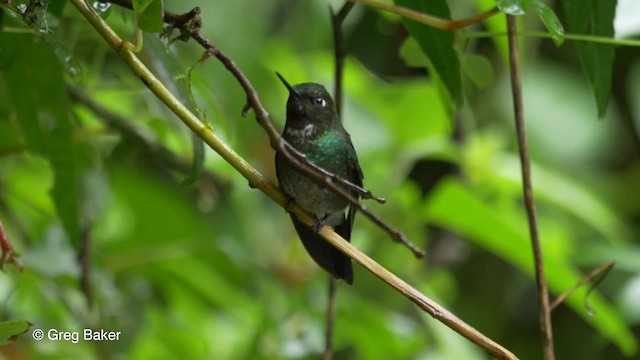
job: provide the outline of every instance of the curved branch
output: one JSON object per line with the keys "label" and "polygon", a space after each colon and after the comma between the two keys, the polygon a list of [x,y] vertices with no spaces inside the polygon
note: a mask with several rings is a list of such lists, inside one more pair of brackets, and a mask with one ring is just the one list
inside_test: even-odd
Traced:
{"label": "curved branch", "polygon": [[[588,297],[590,294],[607,275],[610,270],[615,266],[616,262],[615,260],[611,260],[606,263],[598,267],[582,278],[579,282],[559,296],[550,304],[550,311],[554,310],[569,296],[582,286],[592,281],[593,282],[586,292],[584,299],[584,305],[590,315],[593,315],[594,312],[588,302]],[[598,277],[594,282],[593,279],[597,277]]]}

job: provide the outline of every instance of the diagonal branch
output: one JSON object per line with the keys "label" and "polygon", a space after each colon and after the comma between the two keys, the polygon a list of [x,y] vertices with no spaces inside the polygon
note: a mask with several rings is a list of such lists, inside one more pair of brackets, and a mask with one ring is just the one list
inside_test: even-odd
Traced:
{"label": "diagonal branch", "polygon": [[[132,51],[133,46],[123,40],[82,0],[70,0],[77,9],[103,38],[127,64],[135,75],[175,114],[208,145],[248,180],[250,185],[259,189],[282,207],[286,206],[288,199],[275,185],[256,170],[226,144],[171,94],[164,86],[144,65]],[[328,227],[324,227],[317,233],[335,247],[360,264],[433,317],[484,349],[492,356],[499,359],[517,359],[513,354],[503,347],[475,329],[435,302],[390,272],[354,247]],[[315,218],[301,208],[294,204],[289,210],[308,226],[315,224]],[[266,119],[269,119],[269,115],[259,102],[257,92],[247,92],[247,96],[253,99],[260,105],[253,109]],[[244,75],[240,72],[249,85],[248,81]]]}
{"label": "diagonal branch", "polygon": [[[380,203],[385,203],[384,198],[374,196],[371,192],[356,185],[308,161],[305,155],[287,143],[275,128],[266,110],[262,105],[256,92],[251,83],[231,58],[230,58],[200,33],[201,21],[199,17],[200,11],[198,7],[183,15],[164,15],[164,18],[178,19],[174,23],[188,25],[187,29],[181,28],[178,39],[184,40],[191,38],[203,47],[206,51],[200,61],[204,61],[208,56],[215,56],[237,80],[247,95],[247,104],[243,109],[243,115],[247,112],[249,108],[253,108],[258,123],[265,131],[270,139],[270,144],[273,149],[281,154],[298,170],[314,181],[342,197],[350,204],[354,206],[375,224],[390,235],[395,242],[401,243],[411,250],[416,257],[424,257],[424,251],[408,240],[402,232],[396,229],[374,214],[344,187],[356,191],[362,199],[373,199]],[[111,1],[121,6],[132,9],[131,1],[123,0]],[[163,36],[168,37],[173,29],[172,22],[170,27],[163,32]],[[191,20],[187,14],[195,18]]]}
{"label": "diagonal branch", "polygon": [[531,177],[531,173],[525,125],[520,66],[516,20],[515,16],[507,15],[508,38],[511,79],[511,84],[517,136],[522,174],[523,192],[529,227],[534,259],[540,322],[543,346],[544,360],[551,360],[555,358],[553,345],[552,326],[551,322],[548,290],[545,277],[542,254],[538,231]]}

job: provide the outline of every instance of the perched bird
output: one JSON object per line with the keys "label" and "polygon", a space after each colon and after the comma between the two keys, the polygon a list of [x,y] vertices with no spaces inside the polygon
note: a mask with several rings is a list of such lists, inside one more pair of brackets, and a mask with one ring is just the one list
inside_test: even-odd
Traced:
{"label": "perched bird", "polygon": [[[337,113],[333,100],[323,85],[312,83],[304,83],[292,86],[278,73],[276,73],[290,92],[286,108],[286,122],[282,136],[290,145],[306,155],[308,161],[361,187],[363,175],[349,135],[344,128]],[[309,178],[297,170],[281,155],[276,153],[276,173],[281,190],[301,207],[316,215],[318,222],[313,230],[302,223],[292,214],[291,219],[302,242],[307,251],[318,265],[338,279],[342,279],[350,285],[353,281],[352,260],[316,234],[323,224],[329,225],[346,240],[350,240],[356,209],[340,196]],[[355,197],[360,196],[355,192],[345,188]]]}

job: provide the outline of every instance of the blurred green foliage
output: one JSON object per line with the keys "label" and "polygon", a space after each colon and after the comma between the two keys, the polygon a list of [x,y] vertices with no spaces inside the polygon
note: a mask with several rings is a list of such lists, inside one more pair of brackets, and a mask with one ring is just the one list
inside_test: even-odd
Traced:
{"label": "blurred green foliage", "polygon": [[[200,146],[185,127],[156,100],[71,5],[53,1],[29,30],[8,6],[0,10],[0,219],[25,268],[22,273],[9,266],[0,276],[1,321],[31,322],[31,330],[0,350],[5,358],[61,359],[110,358],[145,359],[316,359],[323,350],[327,276],[307,256],[283,210],[254,189],[216,154],[206,148],[202,169],[191,166]],[[423,27],[409,23],[410,38],[401,18],[357,5],[343,25],[349,51],[344,76],[344,122],[358,152],[367,188],[387,198],[386,205],[366,205],[429,252],[426,260],[418,260],[361,216],[357,218],[352,242],[377,261],[525,360],[541,358],[532,258],[522,200],[504,37],[472,39],[478,26],[445,35],[453,52],[445,54],[460,62],[441,79],[442,63],[429,56]],[[549,286],[556,296],[572,286],[587,272],[612,258],[619,263],[588,300],[596,314],[588,316],[583,300],[586,290],[582,288],[552,313],[558,358],[603,359],[637,357],[640,328],[640,161],[639,110],[640,54],[636,49],[566,42],[557,48],[550,40],[522,38],[524,98],[541,237]],[[253,83],[274,120],[282,127],[287,93],[273,73],[277,70],[294,83],[312,81],[333,87],[333,47],[328,5],[337,10],[342,1],[224,1],[220,2],[165,1],[165,10],[183,14],[198,4],[202,9],[203,33],[238,64]],[[357,266],[353,287],[340,286],[335,334],[336,359],[483,359],[484,353]],[[214,59],[194,67],[191,84],[195,100],[215,132],[259,170],[275,181],[272,149],[250,112],[246,119],[240,116],[246,97],[231,75]],[[186,75],[203,51],[196,44],[178,42],[169,47],[152,35],[145,36],[141,58],[187,104]],[[32,330],[81,331],[86,328],[123,332],[118,342],[33,340]],[[553,8],[570,31],[598,34],[597,28],[611,29],[613,12],[597,15],[589,29],[571,0]],[[135,16],[131,10],[94,3],[111,26],[124,38],[134,40]],[[521,26],[532,31],[552,26],[561,37],[553,12],[538,1],[521,19]],[[491,0],[449,3],[454,19],[472,15],[496,4]],[[504,15],[497,15],[484,23],[488,30],[504,31]],[[587,59],[604,46],[608,58]],[[159,2],[142,1],[153,14]],[[459,75],[462,89],[450,92]],[[88,251],[84,263],[78,260],[82,248]],[[200,173],[192,184],[183,183],[195,173]],[[398,1],[409,7],[419,2]]]}

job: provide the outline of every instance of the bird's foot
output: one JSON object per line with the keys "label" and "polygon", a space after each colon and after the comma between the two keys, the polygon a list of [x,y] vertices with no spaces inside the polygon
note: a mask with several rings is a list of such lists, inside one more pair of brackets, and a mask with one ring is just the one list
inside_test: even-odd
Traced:
{"label": "bird's foot", "polygon": [[285,194],[287,197],[284,207],[286,213],[290,213],[292,207],[295,203],[295,202],[294,198]]}
{"label": "bird's foot", "polygon": [[312,227],[312,231],[316,234],[321,231],[324,226],[325,226],[328,216],[329,215],[325,215],[325,216],[317,221]]}

